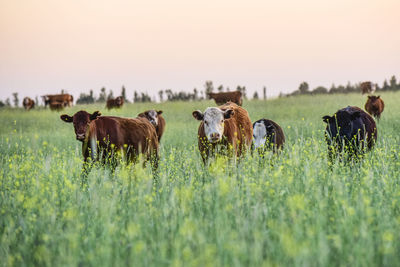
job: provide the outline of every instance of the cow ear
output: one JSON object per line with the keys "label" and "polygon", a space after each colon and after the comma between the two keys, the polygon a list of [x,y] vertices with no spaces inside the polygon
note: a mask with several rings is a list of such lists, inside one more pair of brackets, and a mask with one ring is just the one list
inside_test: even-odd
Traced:
{"label": "cow ear", "polygon": [[329,121],[333,118],[330,116],[325,116],[322,118],[325,123],[329,123]]}
{"label": "cow ear", "polygon": [[351,119],[354,120],[360,117],[361,115],[362,114],[358,111],[355,112],[351,114]]}
{"label": "cow ear", "polygon": [[94,120],[98,117],[102,115],[101,114],[99,111],[95,111],[94,113],[90,115],[90,120]]}
{"label": "cow ear", "polygon": [[197,110],[195,112],[194,110],[192,114],[195,119],[199,120],[203,120],[204,116],[204,115],[201,111]]}
{"label": "cow ear", "polygon": [[156,114],[160,115],[164,112],[161,110],[160,110],[156,112],[158,113]]}
{"label": "cow ear", "polygon": [[380,97],[380,95],[378,95],[377,98],[378,100]]}
{"label": "cow ear", "polygon": [[225,111],[224,112],[224,119],[228,119],[232,117],[234,114],[234,110],[230,109],[229,109]]}
{"label": "cow ear", "polygon": [[371,99],[371,96],[368,96],[369,99]]}
{"label": "cow ear", "polygon": [[60,116],[61,120],[63,120],[65,122],[69,123],[73,122],[73,117],[70,116],[66,114],[64,114]]}

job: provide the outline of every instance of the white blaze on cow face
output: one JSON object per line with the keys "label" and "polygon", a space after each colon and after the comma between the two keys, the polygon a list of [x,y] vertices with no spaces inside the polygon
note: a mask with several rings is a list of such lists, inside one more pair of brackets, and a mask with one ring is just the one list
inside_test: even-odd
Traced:
{"label": "white blaze on cow face", "polygon": [[155,126],[159,125],[158,124],[158,115],[156,111],[154,110],[150,110],[148,113],[148,118],[151,123]]}
{"label": "white blaze on cow face", "polygon": [[225,119],[229,119],[234,113],[234,111],[230,109],[224,111],[218,108],[212,107],[208,107],[203,114],[201,111],[197,111],[193,112],[193,116],[197,119],[203,121],[204,125],[204,133],[209,142],[215,143],[221,140],[224,132],[224,123]]}
{"label": "white blaze on cow face", "polygon": [[265,126],[264,123],[255,123],[253,130],[253,139],[254,147],[257,148],[264,146],[267,138],[267,131]]}

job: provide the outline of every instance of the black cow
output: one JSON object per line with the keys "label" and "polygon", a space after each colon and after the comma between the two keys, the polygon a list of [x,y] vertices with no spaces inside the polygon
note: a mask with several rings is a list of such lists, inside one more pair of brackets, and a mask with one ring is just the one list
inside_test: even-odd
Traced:
{"label": "black cow", "polygon": [[285,141],[285,137],[282,128],[278,124],[271,120],[265,119],[261,119],[254,122],[253,127],[253,147],[258,150],[262,149],[263,150],[272,150],[274,153],[283,148],[283,145]]}
{"label": "black cow", "polygon": [[374,119],[360,108],[353,106],[349,106],[339,110],[332,116],[324,116],[323,120],[327,125],[325,133],[326,141],[328,145],[329,157],[332,160],[338,153],[347,152],[349,157],[361,155],[367,150],[371,150],[377,140],[377,128]]}

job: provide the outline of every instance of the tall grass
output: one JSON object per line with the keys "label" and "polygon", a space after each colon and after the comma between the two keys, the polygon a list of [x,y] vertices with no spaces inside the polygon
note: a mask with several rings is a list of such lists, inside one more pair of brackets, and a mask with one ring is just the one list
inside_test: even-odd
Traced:
{"label": "tall grass", "polygon": [[60,113],[43,110],[22,111],[2,109],[0,115],[0,266],[38,266],[122,266],[244,266],[274,265],[287,266],[345,266],[398,265],[400,260],[400,171],[399,150],[400,110],[398,93],[386,93],[381,95],[387,106],[378,125],[378,139],[375,149],[366,155],[361,163],[350,165],[337,162],[329,169],[323,133],[325,126],[320,117],[330,115],[349,104],[363,107],[366,97],[358,95],[338,95],[304,96],[263,101],[245,101],[244,107],[248,110],[252,121],[265,117],[274,120],[282,126],[287,139],[283,153],[277,157],[270,154],[262,158],[250,154],[237,164],[224,158],[218,158],[208,167],[203,166],[197,147],[197,122],[191,115],[192,111],[215,105],[210,101],[186,103],[131,104],[108,113],[102,106],[77,106],[63,111],[71,115],[82,108],[89,111],[101,110],[104,115],[133,116],[148,108],[162,109],[167,122],[166,132],[161,142],[161,157],[157,179],[152,178],[151,170],[138,166],[119,166],[113,174],[106,168],[96,167],[89,173],[87,189],[81,188],[81,174],[82,160],[80,143],[75,140],[73,127],[59,119]]}

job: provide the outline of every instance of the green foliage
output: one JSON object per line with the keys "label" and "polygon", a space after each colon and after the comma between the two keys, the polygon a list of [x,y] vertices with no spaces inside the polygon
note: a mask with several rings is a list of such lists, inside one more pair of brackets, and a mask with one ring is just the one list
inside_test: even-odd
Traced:
{"label": "green foliage", "polygon": [[87,184],[83,188],[81,177],[82,160],[80,143],[75,140],[73,126],[59,120],[59,113],[43,110],[4,109],[0,110],[0,233],[0,266],[261,266],[394,266],[400,261],[400,168],[399,107],[400,93],[384,92],[385,110],[378,125],[378,140],[374,150],[366,154],[362,161],[351,165],[338,161],[329,163],[324,135],[325,125],[320,117],[332,114],[346,105],[364,106],[366,98],[358,94],[323,95],[247,101],[244,105],[253,121],[264,117],[274,120],[282,126],[287,139],[284,150],[279,156],[268,153],[263,158],[249,154],[237,163],[220,156],[207,167],[203,166],[197,146],[197,128],[199,124],[191,115],[192,111],[215,105],[213,101],[164,103],[151,105],[143,103],[129,104],[118,110],[105,111],[103,104],[78,105],[63,111],[70,114],[82,109],[92,112],[99,109],[104,115],[133,117],[141,111],[151,108],[162,110],[167,123],[166,131],[161,142],[160,161],[157,176],[153,177],[148,167],[119,165],[114,172],[100,166],[94,166],[87,178]]}

